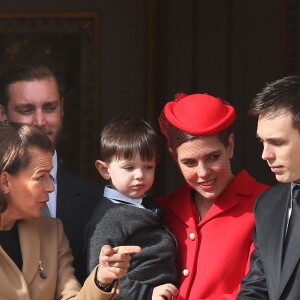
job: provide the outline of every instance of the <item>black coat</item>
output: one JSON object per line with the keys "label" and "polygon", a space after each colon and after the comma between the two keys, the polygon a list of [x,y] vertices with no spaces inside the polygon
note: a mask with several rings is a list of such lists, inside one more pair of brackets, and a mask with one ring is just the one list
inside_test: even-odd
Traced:
{"label": "black coat", "polygon": [[100,198],[100,190],[68,171],[60,165],[58,165],[57,176],[57,210],[56,215],[62,222],[64,226],[64,230],[69,240],[71,249],[74,257],[74,261],[75,275],[79,282],[83,283],[88,274],[87,269],[87,260],[86,251],[84,243],[84,230],[86,225],[89,220],[92,213]]}
{"label": "black coat", "polygon": [[279,183],[261,195],[258,199],[254,208],[256,223],[256,228],[254,234],[254,240],[256,248],[251,257],[251,266],[250,271],[247,276],[243,279],[240,293],[237,299],[261,299],[279,300],[288,299],[293,300],[300,299],[300,268],[299,264],[300,258],[300,218],[296,224],[297,230],[292,232],[293,236],[287,248],[285,258],[283,264],[283,248],[285,235],[287,214],[290,200],[290,184]]}
{"label": "black coat", "polygon": [[153,287],[163,284],[168,283],[178,284],[178,272],[176,264],[177,247],[175,237],[164,226],[162,216],[148,209],[144,209],[128,204],[116,204],[103,197],[96,208],[87,227],[88,235],[88,265],[91,272],[98,263],[98,251],[103,245],[107,244],[113,247],[123,245],[136,245],[142,248],[141,252],[133,255],[127,275],[122,278],[120,282],[120,293],[117,298],[127,300],[139,299],[144,300],[152,299]]}

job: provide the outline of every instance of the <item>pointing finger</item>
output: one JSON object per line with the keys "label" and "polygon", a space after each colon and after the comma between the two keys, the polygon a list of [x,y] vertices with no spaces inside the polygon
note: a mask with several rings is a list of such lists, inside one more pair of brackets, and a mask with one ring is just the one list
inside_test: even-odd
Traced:
{"label": "pointing finger", "polygon": [[117,252],[117,253],[124,254],[132,254],[137,253],[141,251],[141,247],[137,246],[119,246],[114,248],[114,250],[118,251]]}

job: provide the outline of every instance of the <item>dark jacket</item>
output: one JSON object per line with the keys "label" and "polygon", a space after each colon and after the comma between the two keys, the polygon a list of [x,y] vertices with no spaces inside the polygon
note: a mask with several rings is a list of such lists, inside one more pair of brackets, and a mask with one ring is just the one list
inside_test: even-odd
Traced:
{"label": "dark jacket", "polygon": [[150,210],[141,208],[127,204],[116,204],[104,197],[99,203],[95,210],[87,228],[88,230],[88,261],[89,271],[92,271],[98,262],[99,250],[104,244],[108,244],[113,247],[121,245],[139,245],[143,250],[139,253],[132,255],[131,266],[126,276],[121,279],[120,295],[117,299],[131,300],[140,299],[152,299],[153,288],[162,284],[169,283],[178,284],[178,271],[175,263],[177,251],[176,248],[176,242],[172,234],[164,227],[162,218]]}
{"label": "dark jacket", "polygon": [[283,249],[286,226],[286,219],[290,198],[290,184],[284,183],[279,183],[261,195],[258,199],[254,208],[255,212],[256,226],[254,237],[255,246],[256,248],[251,257],[251,266],[250,271],[247,276],[243,279],[240,293],[237,299],[259,299],[282,300],[286,299],[293,300],[300,299],[300,219],[297,220],[296,228],[299,228],[291,234],[293,235],[287,248],[285,258],[283,264]]}
{"label": "dark jacket", "polygon": [[60,165],[58,165],[57,178],[57,211],[56,216],[62,221],[66,235],[69,240],[71,249],[74,257],[74,261],[75,275],[78,281],[82,284],[88,275],[87,270],[87,265],[86,250],[84,246],[84,229],[90,218],[92,213],[100,198],[100,190],[89,183],[83,180],[67,170]]}

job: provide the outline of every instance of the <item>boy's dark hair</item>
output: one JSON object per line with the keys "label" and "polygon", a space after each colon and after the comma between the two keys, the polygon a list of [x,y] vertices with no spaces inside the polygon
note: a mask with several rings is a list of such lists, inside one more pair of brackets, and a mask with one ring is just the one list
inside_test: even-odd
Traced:
{"label": "boy's dark hair", "polygon": [[124,115],[118,115],[111,120],[105,127],[102,132],[100,138],[100,156],[102,160],[108,163],[113,159],[119,160],[122,159],[131,159],[138,153],[143,161],[149,161],[153,159],[157,162],[161,154],[162,148],[161,139],[156,130],[147,122],[141,119]]}
{"label": "boy's dark hair", "polygon": [[287,112],[291,112],[293,121],[293,126],[300,131],[300,77],[295,75],[293,76],[288,76],[273,82],[269,84],[259,93],[256,96],[252,101],[249,111],[250,115],[258,117],[259,116],[270,118]]}
{"label": "boy's dark hair", "polygon": [[57,85],[60,96],[61,99],[62,95],[62,87],[59,83],[56,75],[48,66],[33,62],[28,62],[24,63],[16,63],[8,65],[2,66],[0,73],[0,104],[7,108],[9,100],[8,87],[12,84],[21,81],[29,81],[40,80],[49,78],[54,79]]}

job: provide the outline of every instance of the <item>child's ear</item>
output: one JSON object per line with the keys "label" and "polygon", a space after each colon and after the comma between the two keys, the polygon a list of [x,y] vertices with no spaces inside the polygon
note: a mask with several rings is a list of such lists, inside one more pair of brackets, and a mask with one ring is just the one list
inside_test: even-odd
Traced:
{"label": "child's ear", "polygon": [[100,174],[105,180],[109,180],[110,178],[110,174],[108,170],[108,164],[103,161],[99,160],[96,160],[95,165],[97,169]]}

